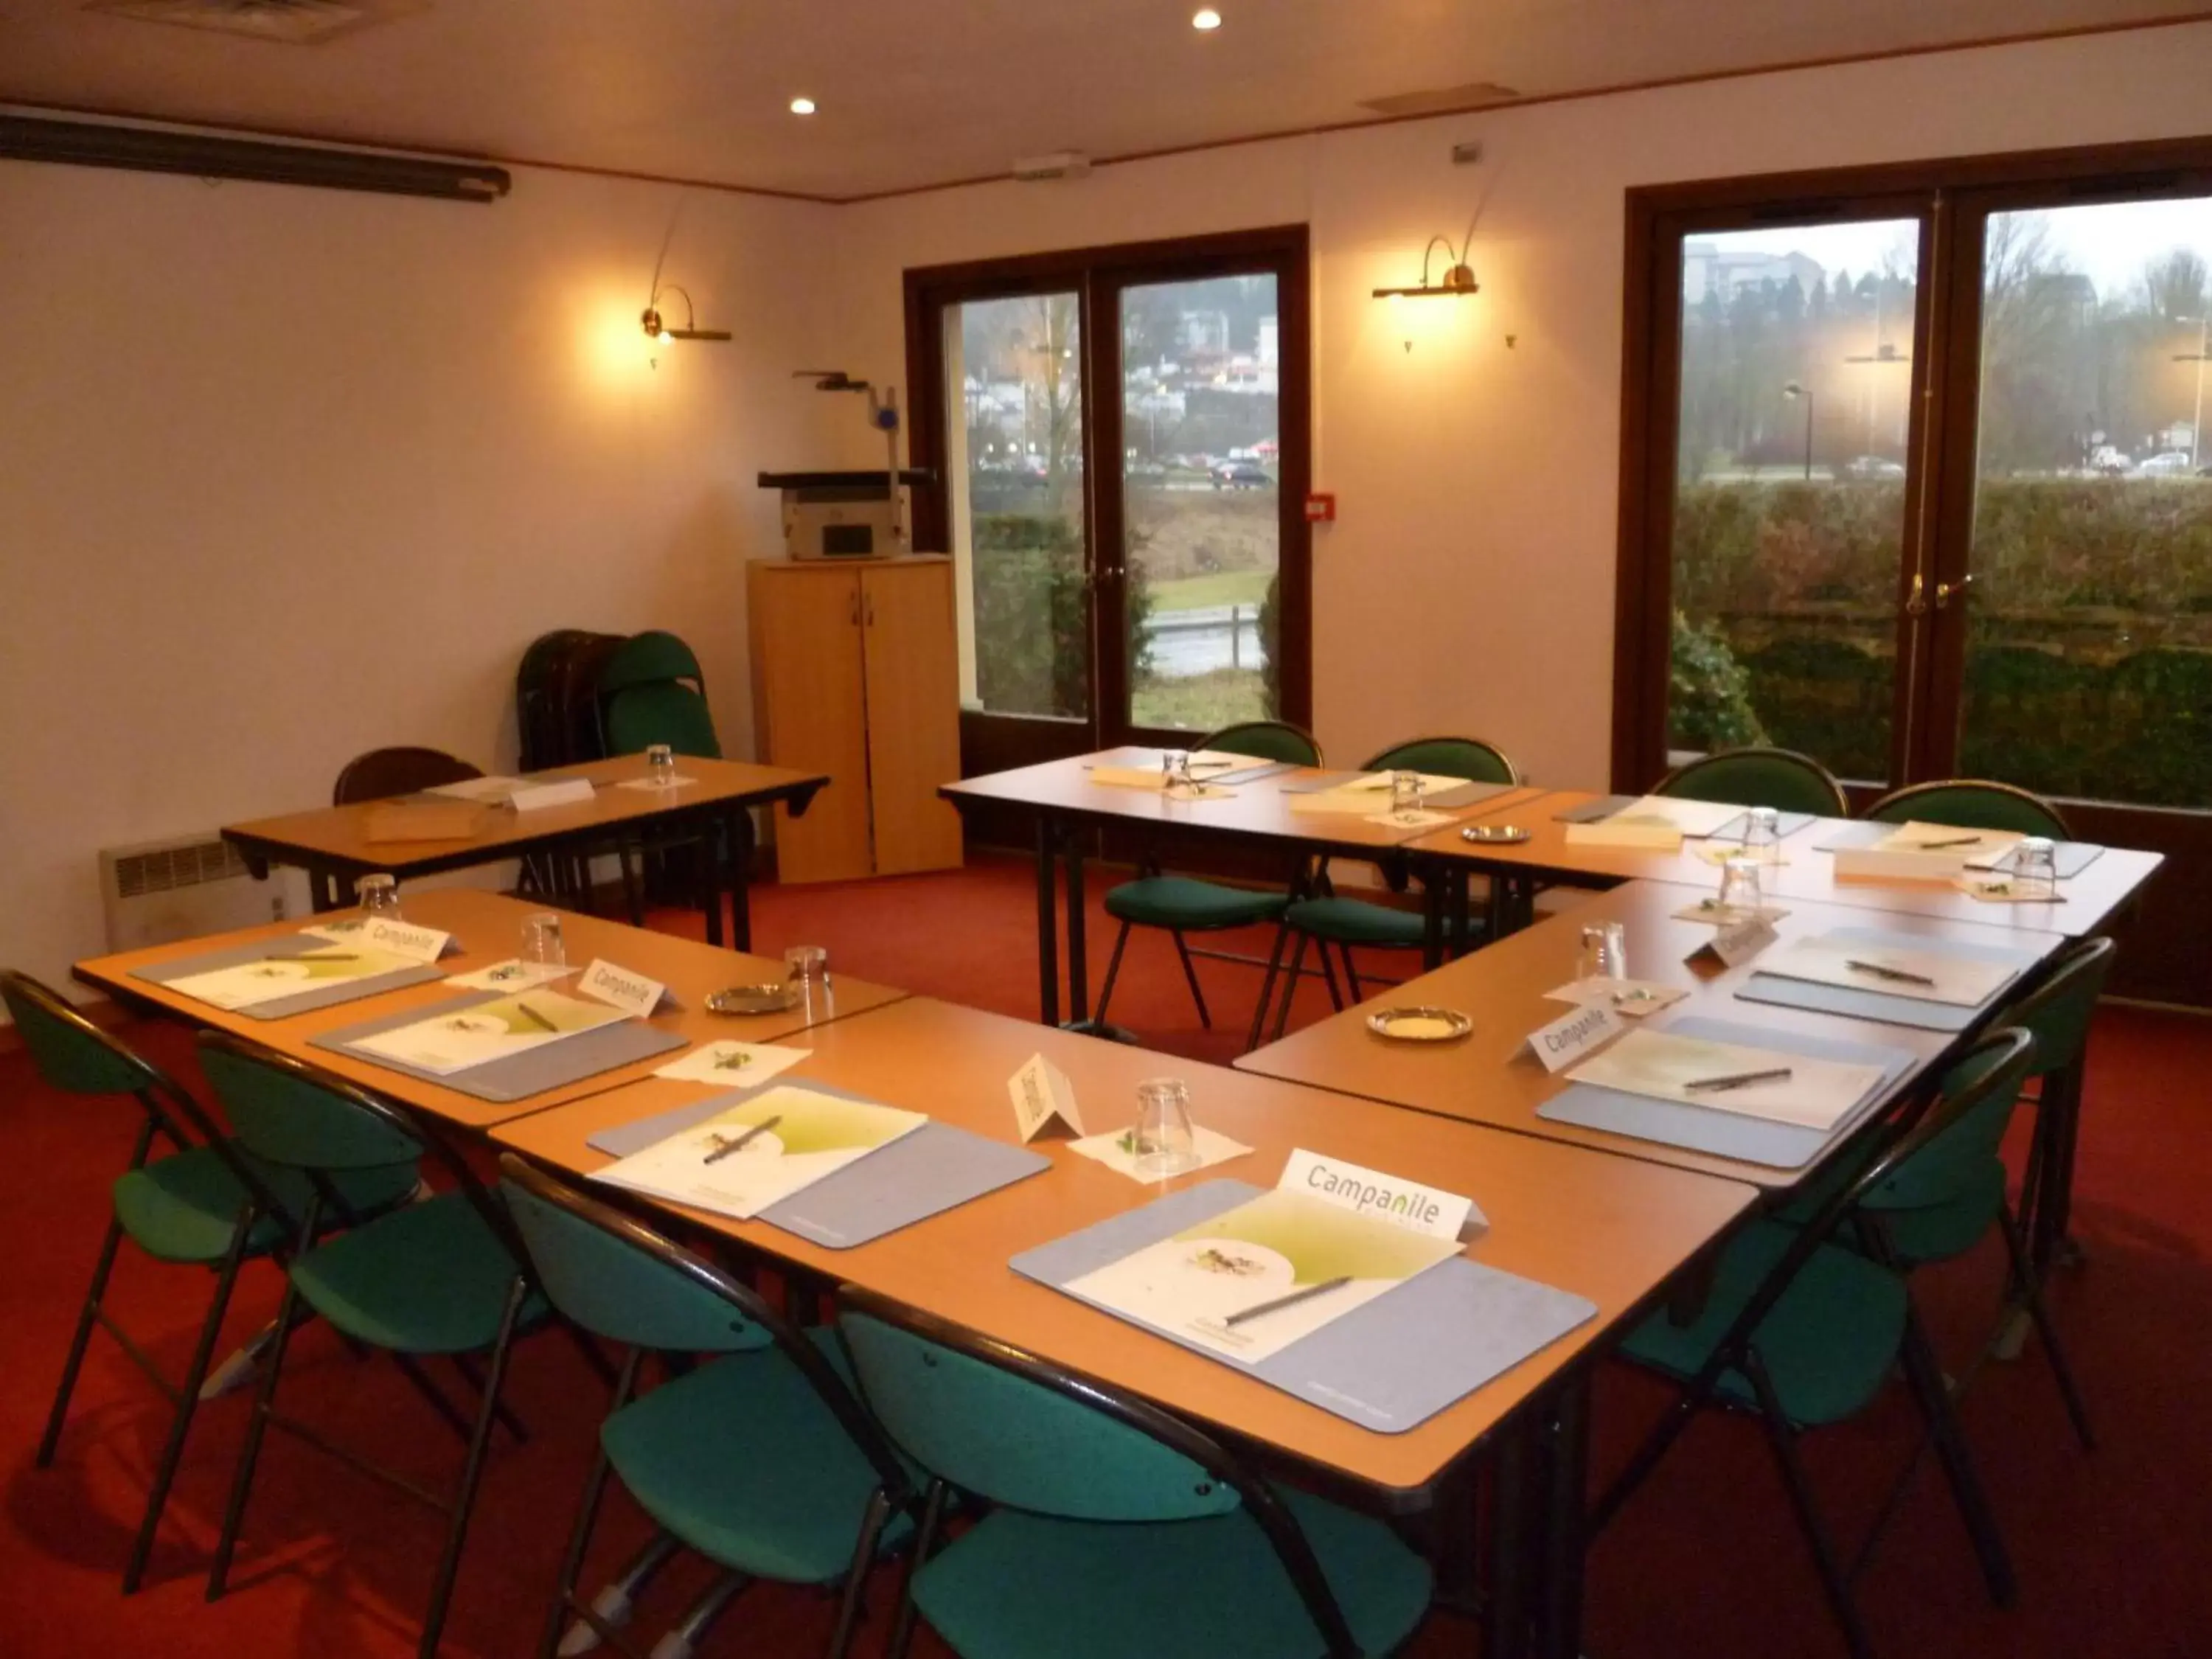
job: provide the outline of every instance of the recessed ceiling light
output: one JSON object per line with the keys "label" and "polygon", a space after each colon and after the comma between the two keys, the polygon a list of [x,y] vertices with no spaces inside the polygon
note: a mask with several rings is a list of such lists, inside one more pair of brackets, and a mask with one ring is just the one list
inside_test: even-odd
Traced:
{"label": "recessed ceiling light", "polygon": [[1192,18],[1192,27],[1201,32],[1210,32],[1220,28],[1223,20],[1218,11],[1212,8],[1203,8],[1197,11]]}
{"label": "recessed ceiling light", "polygon": [[801,116],[809,116],[816,112],[817,105],[811,98],[805,96],[793,98],[789,106],[791,112]]}

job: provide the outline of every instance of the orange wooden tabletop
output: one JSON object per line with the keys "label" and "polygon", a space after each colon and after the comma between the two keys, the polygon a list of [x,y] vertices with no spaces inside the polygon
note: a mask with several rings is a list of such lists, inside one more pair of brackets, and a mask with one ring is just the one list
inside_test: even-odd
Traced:
{"label": "orange wooden tabletop", "polygon": [[[1737,1000],[1732,993],[1757,967],[1756,960],[1730,970],[1703,957],[1692,966],[1684,958],[1713,937],[1713,925],[1674,917],[1700,896],[1692,888],[1638,881],[1590,896],[1575,908],[1247,1054],[1235,1063],[1242,1070],[1771,1188],[1793,1186],[1814,1169],[1783,1170],[1543,1119],[1536,1111],[1568,1084],[1519,1049],[1530,1032],[1571,1012],[1571,1005],[1545,996],[1573,979],[1582,926],[1608,920],[1624,924],[1630,976],[1690,988],[1692,996],[1649,1019],[1656,1030],[1687,1012],[1771,1030],[1893,1047],[1931,1063],[1960,1041],[1948,1034]],[[1383,1038],[1367,1029],[1366,1015],[1390,1004],[1443,1006],[1466,1013],[1474,1024],[1471,1036],[1452,1042],[1410,1042]],[[1926,937],[1998,941],[2047,953],[2063,945],[2063,936],[2015,930],[2001,935],[1947,919],[1905,914],[1879,918],[1883,928]],[[1843,906],[1784,900],[1790,913],[1776,924],[1784,941],[1875,920]]]}
{"label": "orange wooden tabletop", "polygon": [[[1305,1147],[1474,1197],[1492,1224],[1468,1250],[1484,1263],[1589,1297],[1597,1317],[1404,1435],[1382,1435],[1351,1423],[1012,1273],[1010,1257],[1149,1201],[1158,1192],[1044,1139],[1050,1170],[856,1249],[832,1251],[769,1225],[677,1210],[692,1222],[768,1254],[943,1316],[1370,1486],[1404,1494],[1425,1487],[1575,1356],[1585,1351],[1736,1221],[1755,1196],[1742,1185],[1280,1083],[917,997],[817,1030],[798,1042],[814,1054],[782,1078],[847,1090],[1004,1141],[1018,1140],[1006,1082],[1021,1063],[1040,1051],[1073,1081],[1086,1127],[1099,1133],[1131,1123],[1139,1081],[1169,1073],[1188,1081],[1196,1121],[1255,1147],[1255,1152],[1170,1184],[1228,1178],[1272,1187],[1293,1147]],[[501,1125],[495,1139],[555,1169],[586,1174],[611,1161],[586,1145],[589,1135],[714,1091],[657,1079]]]}
{"label": "orange wooden tabletop", "polygon": [[[1784,900],[1819,901],[1859,908],[1929,916],[2009,930],[2080,935],[2096,932],[2132,898],[2163,863],[2162,854],[2109,847],[2078,874],[2060,883],[2063,902],[2039,904],[1992,903],[1975,899],[1944,881],[1836,878],[1832,854],[1820,850],[1844,836],[1866,833],[1865,821],[1823,818],[1783,840],[1785,862],[1768,874],[1768,890]],[[1571,880],[1578,876],[1672,882],[1717,890],[1721,869],[1698,854],[1705,841],[1686,838],[1676,852],[1570,844],[1559,815],[1599,798],[1589,791],[1553,791],[1512,803],[1511,812],[1488,815],[1489,823],[1510,822],[1531,832],[1526,842],[1470,844],[1461,838],[1457,826],[1439,829],[1405,843],[1407,852],[1466,860],[1484,868],[1527,872]]]}
{"label": "orange wooden tabletop", "polygon": [[368,839],[368,814],[384,802],[326,807],[226,825],[222,833],[240,843],[273,855],[289,851],[338,862],[404,872],[413,866],[477,853],[492,860],[507,848],[718,803],[757,802],[783,798],[827,783],[823,775],[747,763],[678,757],[678,773],[692,781],[665,791],[620,787],[646,776],[646,758],[632,754],[529,774],[534,783],[585,777],[599,787],[590,801],[519,812],[492,805],[478,810],[474,834],[458,839],[399,842]]}
{"label": "orange wooden tabletop", "polygon": [[[125,1000],[154,1006],[198,1025],[224,1030],[316,1065],[447,1122],[475,1131],[637,1080],[680,1056],[675,1050],[507,1103],[489,1101],[310,1043],[312,1038],[387,1014],[433,1005],[457,993],[441,981],[430,981],[283,1018],[261,1019],[212,1006],[133,975],[133,970],[262,939],[292,936],[306,924],[293,921],[88,959],[75,965],[75,977]],[[806,1027],[799,1012],[738,1017],[717,1016],[703,1007],[708,993],[737,984],[783,980],[781,960],[738,953],[602,919],[562,912],[568,960],[580,969],[596,957],[657,979],[675,993],[684,1006],[654,1015],[649,1023],[700,1043],[724,1037],[771,1042]],[[438,964],[448,975],[465,973],[519,954],[522,919],[543,912],[543,906],[473,888],[404,890],[401,897],[407,921],[451,933],[462,949]],[[831,1018],[840,1018],[898,1000],[904,992],[834,975]]]}

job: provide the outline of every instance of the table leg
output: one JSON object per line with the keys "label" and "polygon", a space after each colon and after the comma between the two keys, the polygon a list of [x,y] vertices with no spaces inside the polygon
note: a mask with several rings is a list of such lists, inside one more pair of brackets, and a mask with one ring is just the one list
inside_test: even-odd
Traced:
{"label": "table leg", "polygon": [[732,948],[741,952],[751,951],[751,936],[749,890],[750,866],[755,845],[755,830],[750,809],[740,805],[730,814],[728,834],[729,860],[727,876],[730,902]]}
{"label": "table leg", "polygon": [[1533,1559],[1528,1526],[1530,1443],[1540,1427],[1527,1421],[1509,1425],[1498,1437],[1490,1459],[1488,1485],[1488,1559],[1486,1595],[1480,1629],[1483,1659],[1522,1659],[1528,1650],[1528,1589]]}
{"label": "table leg", "polygon": [[1089,1018],[1087,979],[1086,902],[1085,889],[1084,836],[1090,832],[1079,827],[1066,837],[1065,847],[1068,997],[1068,1012],[1071,1022],[1080,1024]]}
{"label": "table leg", "polygon": [[315,914],[323,914],[346,907],[347,900],[343,895],[343,878],[337,872],[310,867],[307,872],[311,908]]}
{"label": "table leg", "polygon": [[717,813],[697,822],[702,833],[695,864],[695,895],[703,911],[705,942],[712,948],[724,945],[723,902],[728,883],[724,866],[729,829],[725,818]]}
{"label": "table leg", "polygon": [[1431,971],[1442,965],[1445,953],[1445,920],[1448,911],[1447,899],[1451,879],[1447,869],[1440,864],[1423,874],[1424,903],[1423,971]]}
{"label": "table leg", "polygon": [[1534,1650],[1539,1659],[1577,1659],[1580,1653],[1589,1427],[1589,1385],[1586,1370],[1575,1368],[1551,1395],[1543,1425],[1544,1452],[1541,1534],[1538,1542],[1543,1562]]}
{"label": "table leg", "polygon": [[1040,1018],[1044,1024],[1055,1027],[1059,1023],[1059,975],[1056,918],[1055,824],[1048,815],[1039,813],[1036,827],[1036,921],[1040,984]]}

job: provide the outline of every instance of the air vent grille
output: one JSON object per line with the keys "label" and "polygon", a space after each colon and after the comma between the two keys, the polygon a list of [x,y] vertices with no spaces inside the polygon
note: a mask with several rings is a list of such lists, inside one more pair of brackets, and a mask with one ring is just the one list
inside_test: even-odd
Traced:
{"label": "air vent grille", "polygon": [[133,20],[217,31],[279,44],[313,46],[385,19],[412,6],[387,0],[94,0],[84,9]]}
{"label": "air vent grille", "polygon": [[1494,82],[1477,82],[1453,87],[1398,94],[1362,101],[1360,106],[1385,117],[1411,117],[1440,114],[1480,108],[1516,101],[1522,95],[1519,91]]}
{"label": "air vent grille", "polygon": [[217,839],[118,854],[114,860],[114,878],[118,896],[129,898],[234,878],[248,874],[244,862],[229,843]]}

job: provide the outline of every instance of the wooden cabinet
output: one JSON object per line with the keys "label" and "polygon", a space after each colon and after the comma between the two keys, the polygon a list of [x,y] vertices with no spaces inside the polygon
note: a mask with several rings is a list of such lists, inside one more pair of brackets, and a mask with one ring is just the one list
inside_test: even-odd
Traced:
{"label": "wooden cabinet", "polygon": [[754,562],[748,569],[750,652],[758,754],[767,763],[823,771],[831,779],[802,817],[777,807],[775,836],[780,880],[822,881],[957,866],[963,860],[961,821],[936,789],[959,775],[957,626],[951,560],[924,556],[898,560],[836,562]]}

